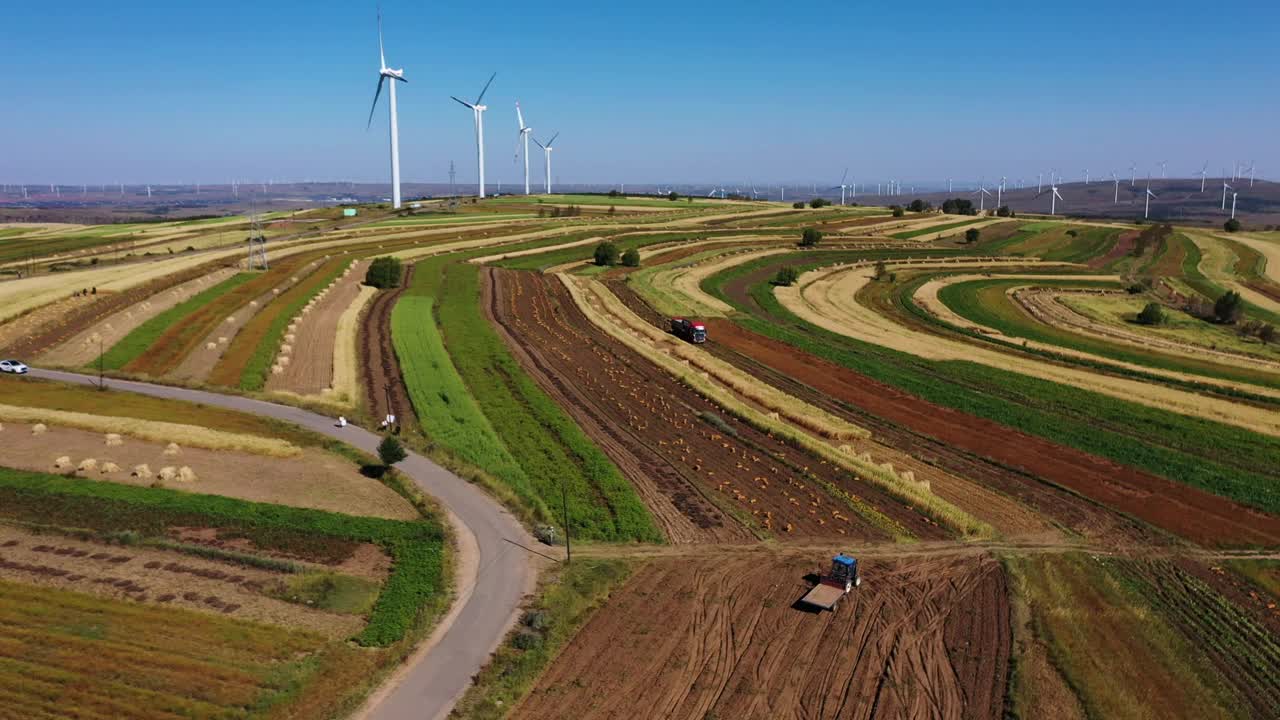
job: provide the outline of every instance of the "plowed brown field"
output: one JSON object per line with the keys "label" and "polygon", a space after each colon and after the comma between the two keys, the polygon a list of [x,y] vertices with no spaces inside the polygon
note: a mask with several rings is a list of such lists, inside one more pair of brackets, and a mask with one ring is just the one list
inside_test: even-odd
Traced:
{"label": "plowed brown field", "polygon": [[403,422],[412,419],[411,407],[392,343],[390,317],[396,301],[410,283],[416,265],[406,264],[404,270],[401,287],[379,292],[371,301],[364,321],[361,325],[358,345],[361,355],[361,374],[369,415],[379,421],[389,413],[394,415]]}
{"label": "plowed brown field", "polygon": [[[1280,519],[1197,489],[1131,468],[977,417],[938,406],[843,367],[743,329],[732,322],[709,323],[709,335],[723,345],[852,406],[926,436],[1061,487],[1205,546],[1280,544]],[[1084,519],[1103,520],[1109,528],[1116,523],[1096,513],[1082,512],[1078,502],[1061,493],[1046,493],[1039,488],[1010,486],[1003,490],[1051,516],[1059,516],[1059,508]],[[1096,534],[1087,526],[1074,528],[1088,535]]]}
{"label": "plowed brown field", "polygon": [[987,555],[869,562],[861,570],[864,582],[830,612],[812,613],[792,606],[810,587],[804,576],[819,570],[808,559],[786,559],[749,551],[740,555],[654,561],[643,568],[590,619],[512,715],[517,718],[575,718],[579,720],[632,717],[702,720],[706,718],[816,719],[829,718],[1001,718],[1010,649],[1010,621],[1005,576],[999,564]]}
{"label": "plowed brown field", "polygon": [[740,538],[734,519],[742,520],[759,532],[779,536],[882,538],[897,533],[926,538],[946,537],[946,532],[922,515],[831,466],[741,422],[592,325],[556,278],[537,274],[491,269],[491,311],[537,380],[570,411],[636,485],[670,538],[677,543]]}

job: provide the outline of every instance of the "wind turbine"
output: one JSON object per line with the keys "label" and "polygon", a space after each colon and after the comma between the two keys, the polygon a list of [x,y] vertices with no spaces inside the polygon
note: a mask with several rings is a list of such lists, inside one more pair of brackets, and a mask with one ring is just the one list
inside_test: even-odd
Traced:
{"label": "wind turbine", "polygon": [[1136,161],[1131,162],[1130,171],[1131,169],[1131,179],[1130,188],[1134,187],[1136,180]]}
{"label": "wind turbine", "polygon": [[1150,199],[1158,197],[1150,190],[1149,184],[1145,191],[1144,219],[1149,218],[1149,209]]}
{"label": "wind turbine", "polygon": [[406,82],[403,69],[391,69],[386,65],[382,33],[381,12],[379,7],[377,17],[380,61],[379,78],[368,120],[366,130],[371,126],[372,118],[384,83],[389,77],[389,114],[392,198],[393,208],[397,209],[401,207],[400,175],[398,141],[398,123],[396,93],[396,82]]}
{"label": "wind turbine", "polygon": [[545,181],[546,194],[551,194],[551,155],[553,148],[553,144],[559,133],[557,132],[545,145],[534,138],[534,142],[544,151]]}
{"label": "wind turbine", "polygon": [[848,169],[846,168],[843,174],[839,185],[830,189],[840,189],[841,193],[841,204],[843,207],[846,203],[846,190],[848,186],[844,183],[847,178]]}
{"label": "wind turbine", "polygon": [[997,198],[997,208],[1002,207],[1002,194],[1005,187],[1005,183],[1007,179],[1005,176],[1002,176],[1001,181],[998,187]]}
{"label": "wind turbine", "polygon": [[1113,204],[1118,204],[1118,185],[1119,181],[1117,176],[1114,170],[1111,174],[1113,179],[1114,185],[1114,191]]}
{"label": "wind turbine", "polygon": [[1235,219],[1237,197],[1239,192],[1232,191],[1232,208],[1230,218]]}
{"label": "wind turbine", "polygon": [[1038,195],[1042,194],[1042,190],[1043,172],[1038,173],[1038,182],[1037,191]]}
{"label": "wind turbine", "polygon": [[452,96],[455,101],[473,110],[476,134],[478,169],[478,198],[485,198],[485,177],[483,131],[483,113],[487,108],[482,102],[484,94],[496,76],[496,71],[491,76],[474,103],[469,103],[456,97]]}
{"label": "wind turbine", "polygon": [[1234,191],[1234,188],[1228,184],[1224,177],[1223,184],[1223,190],[1221,210],[1225,212],[1225,202],[1228,189]]}
{"label": "wind turbine", "polygon": [[[1056,214],[1056,201],[1064,198],[1059,194],[1057,184],[1052,182],[1050,187],[1051,201],[1051,210],[1050,214],[1052,215]],[[1046,193],[1042,192],[1036,198]]]}
{"label": "wind turbine", "polygon": [[520,151],[520,143],[523,142],[524,169],[524,183],[526,196],[530,194],[529,166],[528,149],[528,140],[533,129],[525,125],[519,103],[517,100],[516,106],[519,128],[518,134],[517,155]]}
{"label": "wind turbine", "polygon": [[1205,189],[1205,185],[1207,174],[1207,160],[1199,173],[1201,175],[1202,181],[1201,188],[1200,192],[1203,193]]}
{"label": "wind turbine", "polygon": [[1162,169],[1161,175],[1161,179],[1166,179],[1166,172],[1167,160],[1165,161],[1160,161],[1161,171]]}
{"label": "wind turbine", "polygon": [[1084,169],[1084,179],[1085,185],[1088,185],[1090,181],[1090,176],[1088,168]]}
{"label": "wind turbine", "polygon": [[1252,189],[1254,182],[1254,178],[1256,167],[1256,163],[1251,160],[1249,169],[1248,169],[1250,186]]}
{"label": "wind turbine", "polygon": [[980,198],[980,213],[985,213],[985,197],[992,195],[985,187],[984,180],[980,185],[980,187],[977,193]]}

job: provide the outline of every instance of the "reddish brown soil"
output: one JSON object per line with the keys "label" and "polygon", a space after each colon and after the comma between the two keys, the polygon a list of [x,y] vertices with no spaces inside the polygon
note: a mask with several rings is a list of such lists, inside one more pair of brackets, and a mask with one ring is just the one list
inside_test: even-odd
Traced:
{"label": "reddish brown soil", "polygon": [[[856,372],[743,329],[730,321],[709,323],[709,333],[714,341],[855,408],[940,442],[1058,486],[1200,544],[1209,545],[1280,545],[1280,519],[1197,489],[1131,468],[983,419],[928,402]],[[1065,509],[1061,500],[1044,506],[1050,496],[1028,484],[1000,489],[1055,517]],[[1080,531],[1092,536],[1095,528],[1079,527]]]}
{"label": "reddish brown soil", "polygon": [[412,417],[411,406],[391,338],[391,313],[395,303],[409,284],[416,265],[405,265],[401,288],[380,291],[369,304],[364,320],[361,324],[358,344],[361,354],[361,370],[366,399],[366,406],[372,418],[379,421],[390,413],[403,423]]}
{"label": "reddish brown soil", "polygon": [[101,293],[89,296],[83,304],[74,307],[31,334],[3,348],[3,355],[31,358],[73,337],[107,317],[158,293],[211,272],[216,268],[226,266],[228,262],[216,262],[189,269],[183,272],[169,275],[119,293]]}
{"label": "reddish brown soil", "polygon": [[1006,687],[1010,645],[1010,615],[1005,577],[998,563],[986,556],[865,562],[862,583],[831,612],[809,612],[792,606],[810,587],[804,576],[819,570],[809,558],[789,559],[749,552],[737,555],[655,561],[644,567],[590,619],[512,715],[517,718],[574,718],[581,720],[642,716],[695,720],[707,718],[815,719],[836,718],[1001,718]]}
{"label": "reddish brown soil", "polygon": [[1105,255],[1092,258],[1086,263],[1091,269],[1102,269],[1119,259],[1131,253],[1136,245],[1136,240],[1140,233],[1135,230],[1121,233],[1113,247]]}
{"label": "reddish brown soil", "polygon": [[[522,351],[534,377],[548,389],[638,484],[653,483],[688,522],[714,534],[727,523],[726,510],[777,536],[885,537],[885,533],[860,516],[854,507],[875,508],[917,537],[944,537],[946,533],[933,522],[845,473],[741,422],[596,328],[582,315],[556,277],[490,269],[495,289],[491,312]],[[852,497],[852,505],[828,493],[833,486]],[[664,521],[662,508],[654,507],[660,522],[670,529],[678,524]]]}

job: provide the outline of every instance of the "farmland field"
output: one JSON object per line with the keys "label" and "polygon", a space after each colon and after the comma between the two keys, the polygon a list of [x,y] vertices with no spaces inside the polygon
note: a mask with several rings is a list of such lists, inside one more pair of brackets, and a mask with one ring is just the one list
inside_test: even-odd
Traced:
{"label": "farmland field", "polygon": [[[539,544],[471,526],[451,538],[440,510],[363,452],[300,427],[229,410],[26,378],[0,378],[0,521],[0,697],[35,718],[54,713],[53,696],[95,718],[144,696],[180,717],[343,717],[412,651],[448,603],[452,552],[459,552],[459,599],[471,603],[467,578],[517,556],[541,573],[493,657],[453,713],[460,720],[579,717],[748,718],[1238,718],[1280,716],[1280,466],[1280,356],[1266,327],[1280,317],[1273,238],[1264,233],[1221,234],[1201,228],[913,212],[897,219],[883,206],[793,208],[790,204],[597,195],[505,196],[398,211],[368,206],[350,223],[316,210],[280,227],[270,270],[249,270],[214,235],[243,221],[0,229],[43,254],[35,275],[0,290],[21,312],[0,311],[0,349],[43,362],[95,369],[99,336],[107,385],[132,376],[316,409],[388,435],[446,468],[431,483],[470,483],[521,522]],[[797,604],[840,551],[858,557],[861,581],[832,611],[812,612]],[[362,286],[369,260],[390,255],[405,265],[398,287]],[[121,248],[89,241],[131,239],[150,251],[190,241],[181,258],[120,257]],[[672,315],[704,321],[708,342],[695,345],[670,332]],[[1239,317],[1215,317],[1211,306],[1230,288],[1243,295]],[[628,266],[593,264],[601,242],[634,253]],[[100,674],[93,643],[131,672]],[[1135,316],[1154,302],[1163,322],[1140,326]],[[825,233],[816,246],[798,246],[806,227]],[[179,621],[193,628],[180,639],[161,630]],[[469,542],[489,553],[465,567]],[[48,271],[58,253],[71,269]]]}

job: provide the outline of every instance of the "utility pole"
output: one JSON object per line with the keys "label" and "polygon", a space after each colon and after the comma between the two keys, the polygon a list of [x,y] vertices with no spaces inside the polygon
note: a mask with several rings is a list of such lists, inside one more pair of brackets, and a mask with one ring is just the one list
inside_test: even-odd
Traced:
{"label": "utility pole", "polygon": [[449,193],[451,198],[456,195],[454,187],[455,185],[455,178],[456,172],[454,163],[451,159],[448,175],[449,175],[450,191]]}
{"label": "utility pole", "polygon": [[103,337],[99,334],[99,343],[100,349],[98,361],[99,378],[98,381],[98,391],[105,391],[104,370]]}
{"label": "utility pole", "polygon": [[567,484],[562,481],[562,501],[564,516],[565,535],[566,545],[566,564],[571,564],[571,544],[569,516],[567,502]]}

